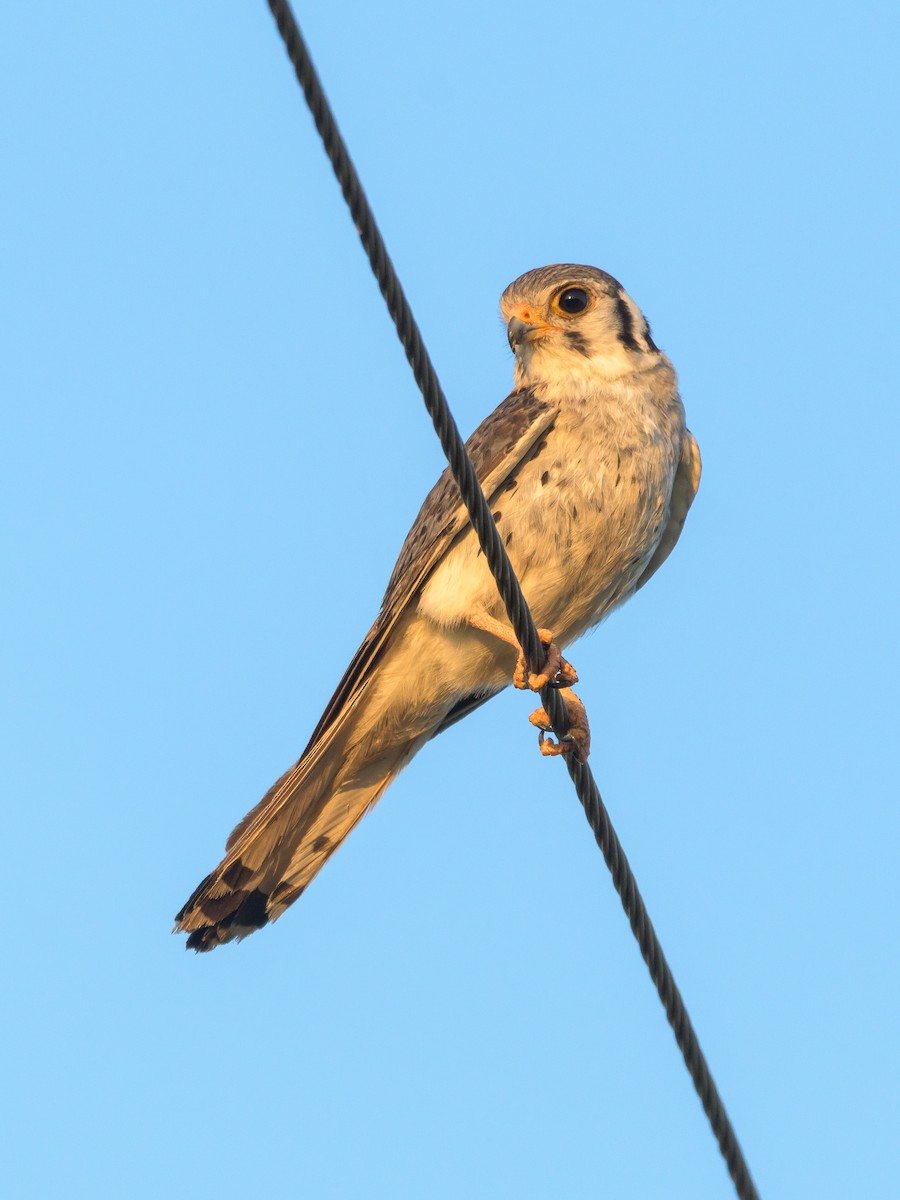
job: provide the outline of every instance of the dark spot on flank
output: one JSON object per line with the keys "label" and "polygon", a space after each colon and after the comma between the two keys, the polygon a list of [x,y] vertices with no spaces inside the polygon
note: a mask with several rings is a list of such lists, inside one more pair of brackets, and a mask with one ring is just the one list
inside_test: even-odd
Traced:
{"label": "dark spot on flank", "polygon": [[221,879],[229,888],[238,889],[244,884],[248,882],[253,875],[253,871],[249,868],[245,867],[241,860],[237,858],[222,874]]}
{"label": "dark spot on flank", "polygon": [[512,491],[517,487],[518,481],[514,476],[505,483],[502,490],[505,491]]}
{"label": "dark spot on flank", "polygon": [[541,476],[541,485],[546,486],[549,481],[550,475],[549,471],[544,471]]}
{"label": "dark spot on flank", "polygon": [[621,474],[617,474],[614,487],[618,487],[619,486],[621,479]]}
{"label": "dark spot on flank", "polygon": [[495,523],[499,523],[502,517],[502,511],[498,510],[491,514]]}
{"label": "dark spot on flank", "polygon": [[621,453],[617,451],[617,467],[621,467]]}
{"label": "dark spot on flank", "polygon": [[572,508],[572,515],[573,519],[577,519],[578,513],[578,511],[577,506],[573,505]]}
{"label": "dark spot on flank", "polygon": [[312,849],[314,853],[318,853],[329,850],[332,845],[331,839],[327,836],[323,834],[316,838],[312,845]]}
{"label": "dark spot on flank", "polygon": [[616,298],[616,308],[620,326],[619,339],[628,350],[639,351],[640,346],[634,335],[634,325],[631,310],[620,292]]}
{"label": "dark spot on flank", "polygon": [[534,448],[534,455],[539,455],[546,449],[547,445],[547,440],[546,436],[541,438]]}
{"label": "dark spot on flank", "polygon": [[511,531],[506,535],[505,542],[506,547],[509,547],[512,541],[513,536]]}

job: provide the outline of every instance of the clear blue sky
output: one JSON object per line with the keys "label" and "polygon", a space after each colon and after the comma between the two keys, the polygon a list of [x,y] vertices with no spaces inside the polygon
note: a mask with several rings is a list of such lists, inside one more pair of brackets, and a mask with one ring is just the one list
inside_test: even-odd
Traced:
{"label": "clear blue sky", "polygon": [[[731,1187],[603,863],[561,765],[538,757],[526,697],[508,693],[426,749],[283,921],[243,943],[197,959],[169,934],[173,913],[219,856],[227,831],[296,755],[374,613],[403,535],[443,461],[265,5],[160,3],[8,5],[0,21],[3,142],[0,389],[5,401],[2,480],[5,865],[3,1172],[17,1197],[587,1198],[728,1198]],[[511,366],[496,299],[513,276],[549,261],[589,261],[622,279],[675,363],[706,469],[681,545],[651,586],[573,653],[594,727],[594,768],[764,1197],[889,1198],[897,1182],[897,675],[898,282],[894,4],[347,4],[298,11],[452,404],[466,433],[508,392]]]}

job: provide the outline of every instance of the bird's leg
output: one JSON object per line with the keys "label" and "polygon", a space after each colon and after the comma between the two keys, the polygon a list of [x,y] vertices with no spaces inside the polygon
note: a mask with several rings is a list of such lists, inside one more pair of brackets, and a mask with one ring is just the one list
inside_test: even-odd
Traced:
{"label": "bird's leg", "polygon": [[512,630],[506,625],[485,613],[469,616],[468,623],[472,626],[496,637],[517,649],[519,655],[512,682],[516,688],[537,691],[549,684],[560,687],[569,687],[579,680],[573,667],[562,657],[558,646],[554,643],[551,631],[538,628],[538,634],[547,655],[543,669],[540,674],[529,673],[524,655]]}
{"label": "bird's leg", "polygon": [[567,733],[557,743],[549,739],[545,735],[553,730],[547,711],[543,707],[529,716],[529,721],[540,729],[539,744],[541,753],[546,756],[571,755],[582,762],[586,761],[590,751],[590,730],[585,707],[578,697],[568,688],[562,688],[560,695],[566,706],[569,722]]}

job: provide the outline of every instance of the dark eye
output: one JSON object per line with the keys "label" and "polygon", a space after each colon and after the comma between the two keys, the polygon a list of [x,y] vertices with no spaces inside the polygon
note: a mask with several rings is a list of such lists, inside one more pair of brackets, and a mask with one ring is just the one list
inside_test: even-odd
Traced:
{"label": "dark eye", "polygon": [[556,305],[561,312],[570,315],[575,315],[582,312],[587,308],[589,301],[588,293],[580,287],[569,287],[559,294],[556,300]]}

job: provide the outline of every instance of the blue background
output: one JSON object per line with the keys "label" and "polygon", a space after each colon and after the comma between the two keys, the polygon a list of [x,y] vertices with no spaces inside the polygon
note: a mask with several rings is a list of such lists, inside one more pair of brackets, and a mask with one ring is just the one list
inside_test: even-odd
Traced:
{"label": "blue background", "polygon": [[[0,19],[2,451],[5,874],[3,1168],[15,1197],[723,1197],[731,1186],[600,856],[561,765],[538,758],[526,697],[508,693],[426,749],[283,921],[240,945],[197,959],[169,934],[173,913],[220,854],[227,831],[295,756],[374,614],[400,542],[443,460],[265,5],[160,3],[9,5]],[[650,587],[573,653],[594,727],[593,766],[764,1197],[893,1197],[897,1174],[897,419],[896,8],[890,4],[408,3],[330,4],[297,11],[462,429],[467,433],[509,390],[511,365],[496,298],[521,271],[556,260],[593,262],[622,279],[675,363],[706,466],[701,491],[677,551]]]}

